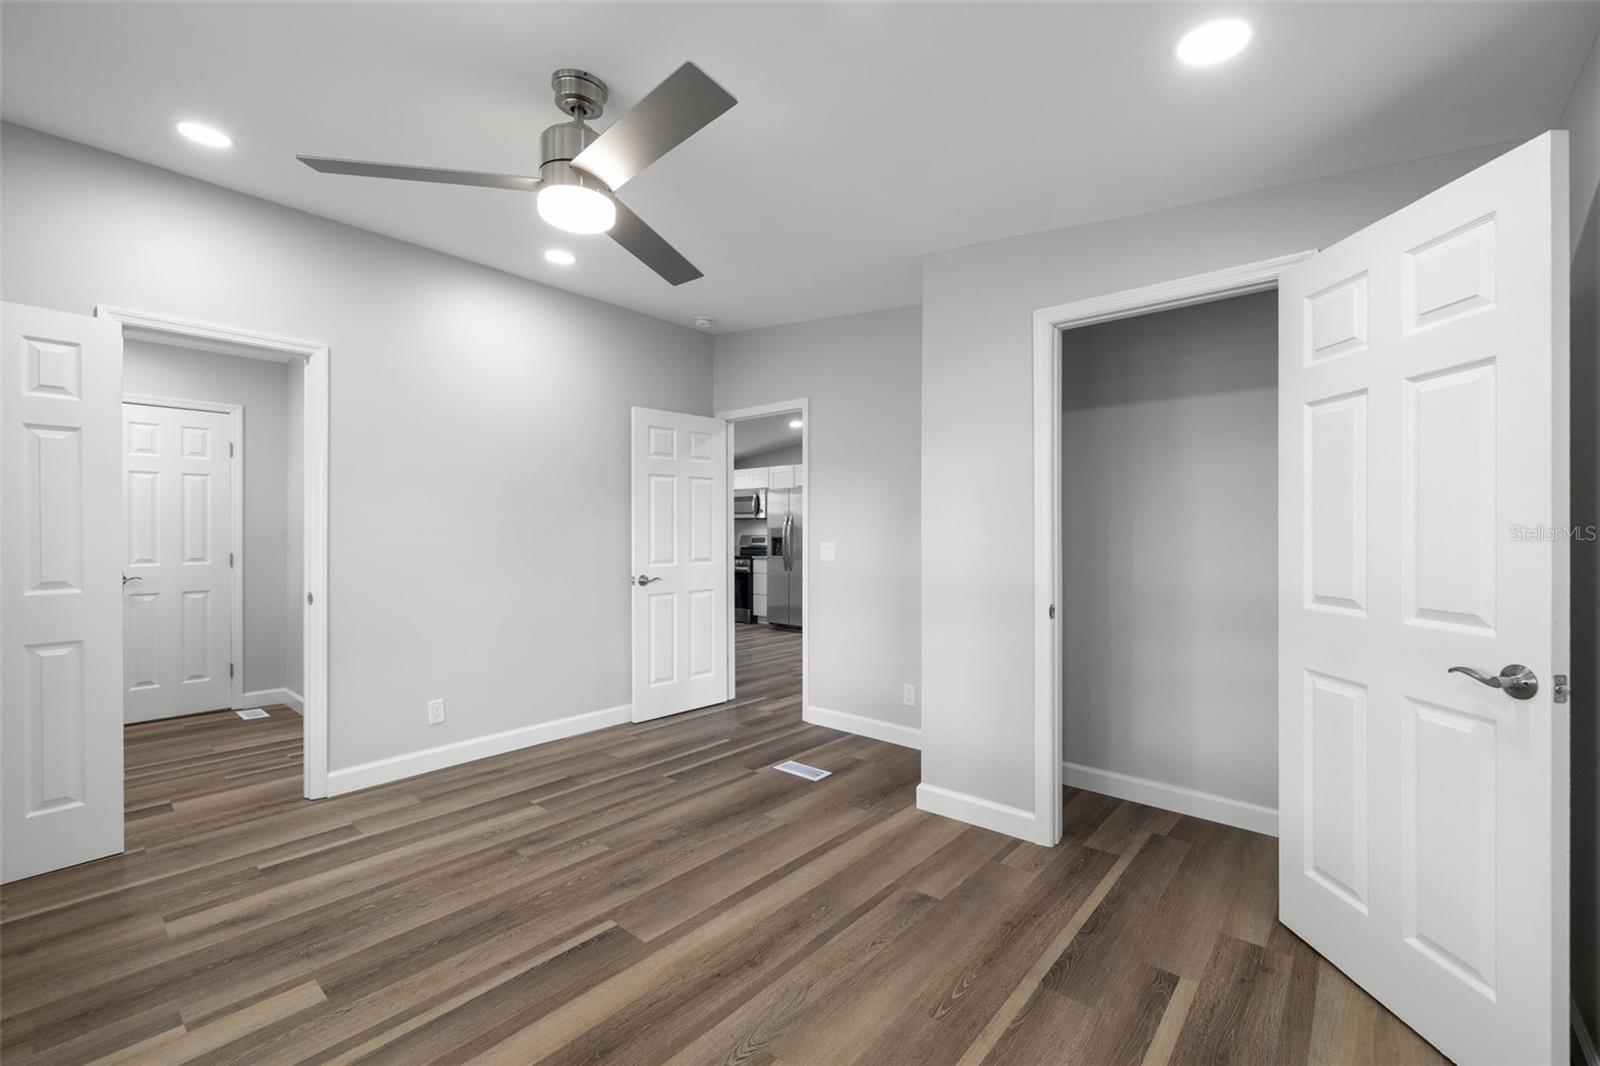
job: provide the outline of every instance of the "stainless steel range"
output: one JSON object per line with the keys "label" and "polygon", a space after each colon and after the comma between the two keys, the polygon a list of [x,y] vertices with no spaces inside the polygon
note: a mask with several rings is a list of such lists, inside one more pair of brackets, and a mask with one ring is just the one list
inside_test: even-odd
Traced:
{"label": "stainless steel range", "polygon": [[739,623],[749,623],[753,621],[754,596],[753,591],[753,559],[746,557],[736,557],[733,562],[734,604],[735,621]]}
{"label": "stainless steel range", "polygon": [[755,622],[754,607],[754,559],[767,557],[768,550],[768,539],[766,534],[743,534],[739,536],[733,565],[735,621],[741,623]]}

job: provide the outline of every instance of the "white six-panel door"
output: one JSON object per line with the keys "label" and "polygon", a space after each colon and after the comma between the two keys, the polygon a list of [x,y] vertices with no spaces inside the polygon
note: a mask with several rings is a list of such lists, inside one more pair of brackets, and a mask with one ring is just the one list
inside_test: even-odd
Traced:
{"label": "white six-panel door", "polygon": [[[1535,531],[1564,528],[1567,517],[1567,259],[1565,134],[1549,134],[1515,150],[1286,271],[1280,285],[1280,911],[1283,922],[1459,1063],[1566,1061],[1568,705],[1554,700],[1556,674],[1568,672],[1566,546]],[[1448,669],[1463,665],[1493,676],[1512,663],[1537,674],[1538,693],[1523,701]]]}
{"label": "white six-panel door", "polygon": [[632,521],[633,721],[643,721],[720,702],[727,698],[728,622],[726,614],[732,562],[728,542],[727,430],[722,420],[634,407],[632,411]]}
{"label": "white six-panel door", "polygon": [[118,453],[122,360],[121,327],[111,322],[6,302],[0,324],[0,516],[0,744],[1,880],[10,881],[121,852],[123,845],[122,652],[118,578],[122,532]]}
{"label": "white six-panel door", "polygon": [[230,552],[232,508],[229,414],[129,403],[123,405],[123,449],[126,534],[123,570],[124,582],[126,721],[131,723],[225,708],[231,705],[232,581]]}

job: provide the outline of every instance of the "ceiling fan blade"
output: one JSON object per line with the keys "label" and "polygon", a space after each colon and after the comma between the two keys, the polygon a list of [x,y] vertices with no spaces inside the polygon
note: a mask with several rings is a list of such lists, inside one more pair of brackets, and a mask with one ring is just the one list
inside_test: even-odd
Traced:
{"label": "ceiling fan blade", "polygon": [[736,99],[691,62],[686,62],[601,134],[571,161],[573,165],[596,177],[615,190],[737,103]]}
{"label": "ceiling fan blade", "polygon": [[296,156],[299,161],[321,173],[382,178],[528,191],[536,190],[540,183],[540,178],[510,175],[412,166],[306,156]]}
{"label": "ceiling fan blade", "polygon": [[677,286],[704,276],[698,269],[622,203],[616,202],[616,222],[609,231],[609,236],[643,263],[672,285]]}

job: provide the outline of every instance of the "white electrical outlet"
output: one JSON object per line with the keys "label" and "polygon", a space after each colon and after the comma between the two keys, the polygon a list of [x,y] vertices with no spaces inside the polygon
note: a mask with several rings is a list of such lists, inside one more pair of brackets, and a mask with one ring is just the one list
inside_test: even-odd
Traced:
{"label": "white electrical outlet", "polygon": [[828,562],[835,561],[836,557],[836,546],[835,542],[829,541],[822,541],[820,544],[820,561]]}
{"label": "white electrical outlet", "polygon": [[427,716],[428,724],[433,725],[443,724],[446,716],[445,707],[445,701],[441,699],[434,699],[427,702]]}
{"label": "white electrical outlet", "polygon": [[903,703],[907,706],[916,706],[916,697],[915,686],[909,683],[903,684]]}

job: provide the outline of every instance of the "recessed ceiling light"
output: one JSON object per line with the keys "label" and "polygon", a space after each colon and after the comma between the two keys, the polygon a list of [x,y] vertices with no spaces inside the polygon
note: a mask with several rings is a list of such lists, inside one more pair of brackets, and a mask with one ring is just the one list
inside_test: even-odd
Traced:
{"label": "recessed ceiling light", "polygon": [[576,258],[571,252],[561,249],[552,248],[545,251],[544,256],[545,260],[553,264],[563,266],[570,266],[576,262]]}
{"label": "recessed ceiling light", "polygon": [[1253,34],[1252,26],[1242,18],[1224,17],[1203,22],[1188,30],[1175,45],[1175,55],[1184,64],[1192,66],[1211,66],[1231,59],[1244,50],[1250,42]]}
{"label": "recessed ceiling light", "polygon": [[790,429],[800,429],[803,425],[803,421],[799,419],[789,421],[788,425]]}
{"label": "recessed ceiling light", "polygon": [[232,147],[234,142],[230,136],[217,128],[198,122],[185,120],[176,123],[176,128],[179,133],[191,142],[210,148],[221,149]]}

